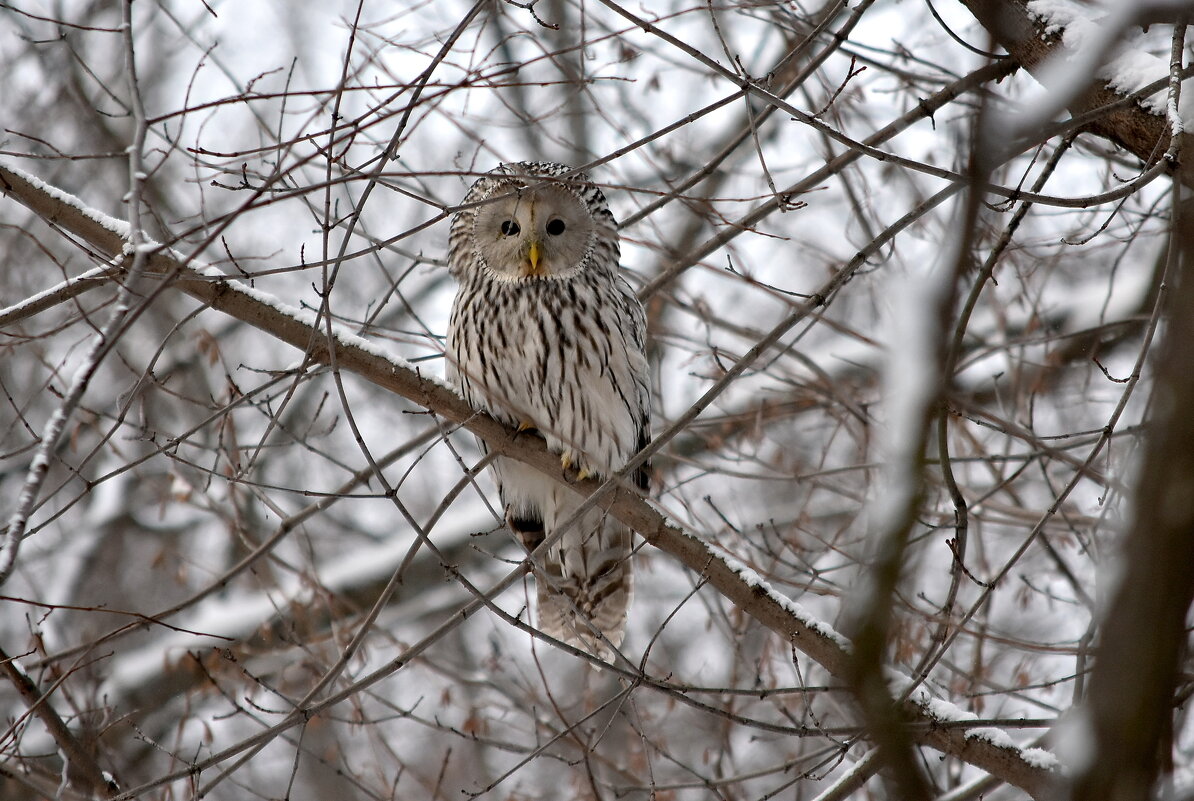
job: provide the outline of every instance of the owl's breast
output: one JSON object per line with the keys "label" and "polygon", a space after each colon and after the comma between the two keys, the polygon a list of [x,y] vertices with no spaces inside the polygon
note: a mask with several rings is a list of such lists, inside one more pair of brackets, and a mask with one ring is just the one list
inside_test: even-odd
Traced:
{"label": "owl's breast", "polygon": [[523,284],[496,284],[483,291],[466,292],[463,286],[457,297],[448,342],[450,365],[466,399],[509,425],[534,425],[554,452],[576,451],[595,470],[604,474],[618,469],[637,449],[645,412],[646,359],[630,332],[637,321],[629,319],[615,297],[597,287],[578,282],[540,281]]}

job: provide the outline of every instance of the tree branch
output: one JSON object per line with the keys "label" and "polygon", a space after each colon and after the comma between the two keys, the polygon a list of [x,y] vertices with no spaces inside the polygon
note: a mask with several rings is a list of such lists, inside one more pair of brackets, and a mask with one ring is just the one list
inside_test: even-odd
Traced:
{"label": "tree branch", "polygon": [[[1146,163],[1153,163],[1164,155],[1169,147],[1170,133],[1167,122],[1162,116],[1151,113],[1135,103],[1124,106],[1115,105],[1125,96],[1108,88],[1097,79],[1084,91],[1079,93],[1067,106],[1074,117],[1105,106],[1114,106],[1088,123],[1084,130],[1113,141]],[[1047,30],[1044,22],[1029,12],[1027,6],[1028,0],[961,0],[1000,46],[1035,77],[1040,79],[1047,62],[1065,56],[1061,33]],[[1142,19],[1138,23],[1163,21],[1156,19]],[[1184,154],[1194,152],[1183,146]],[[1190,137],[1188,133],[1182,136],[1187,142]]]}
{"label": "tree branch", "polygon": [[82,791],[91,791],[96,797],[111,798],[118,793],[117,783],[105,773],[96,761],[93,755],[73,733],[51,705],[48,699],[27,675],[17,667],[14,659],[0,648],[0,671],[15,687],[29,711],[42,721],[67,761],[66,769],[72,785]]}

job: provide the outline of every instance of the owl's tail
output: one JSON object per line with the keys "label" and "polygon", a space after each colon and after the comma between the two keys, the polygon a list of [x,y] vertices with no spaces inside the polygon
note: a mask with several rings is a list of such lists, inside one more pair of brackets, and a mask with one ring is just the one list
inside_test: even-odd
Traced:
{"label": "owl's tail", "polygon": [[[545,633],[604,659],[611,658],[611,648],[619,646],[624,636],[628,609],[632,594],[633,578],[630,559],[633,538],[629,529],[600,509],[592,509],[567,531],[550,550],[542,564],[537,567],[538,625]],[[545,521],[547,533],[569,516],[571,504],[564,503]]]}

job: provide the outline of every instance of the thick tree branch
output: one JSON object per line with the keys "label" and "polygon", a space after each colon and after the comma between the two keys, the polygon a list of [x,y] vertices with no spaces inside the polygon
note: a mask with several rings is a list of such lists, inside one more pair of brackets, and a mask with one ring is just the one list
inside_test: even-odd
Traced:
{"label": "thick tree branch", "polygon": [[[1169,147],[1170,133],[1167,122],[1162,116],[1151,113],[1135,103],[1125,106],[1115,105],[1124,97],[1105,86],[1101,80],[1095,80],[1086,90],[1078,94],[1068,105],[1069,111],[1076,116],[1107,106],[1113,107],[1089,122],[1084,130],[1113,141],[1146,163],[1152,163],[1163,156]],[[1035,77],[1041,77],[1045,64],[1055,58],[1065,56],[1061,33],[1047,31],[1043,22],[1028,11],[1028,0],[961,0],[1000,46]],[[1164,20],[1146,18],[1137,22],[1159,22]],[[1194,152],[1188,147],[1182,147],[1183,154]],[[1188,133],[1182,136],[1187,142],[1190,138]]]}
{"label": "thick tree branch", "polygon": [[[336,365],[402,397],[483,438],[492,452],[521,461],[588,497],[603,485],[594,480],[576,481],[562,470],[557,456],[548,452],[540,439],[521,437],[491,418],[472,409],[449,388],[350,334],[337,332],[334,344],[314,326],[314,316],[281,306],[266,295],[247,288],[224,276],[195,269],[164,247],[150,254],[148,271],[214,309],[249,324],[303,351],[312,362],[328,363],[334,345]],[[724,597],[839,678],[844,676],[848,665],[848,643],[828,627],[803,613],[799,606],[774,591],[753,572],[672,525],[646,501],[631,490],[614,486],[599,503],[650,542],[699,574]],[[911,700],[904,706],[916,741],[981,768],[1037,798],[1048,797],[1055,783],[1055,773],[1011,743],[1002,743],[955,726],[942,726],[946,719]],[[126,244],[118,228],[74,199],[31,182],[21,175],[0,165],[0,189],[70,236],[78,237],[104,261],[117,260]]]}

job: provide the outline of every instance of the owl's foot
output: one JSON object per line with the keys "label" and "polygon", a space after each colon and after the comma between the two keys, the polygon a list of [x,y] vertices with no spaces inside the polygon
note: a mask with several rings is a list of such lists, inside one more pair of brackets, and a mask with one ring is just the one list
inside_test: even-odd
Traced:
{"label": "owl's foot", "polygon": [[562,467],[567,471],[572,469],[575,464],[577,472],[577,480],[583,480],[590,477],[594,474],[587,464],[577,458],[575,452],[571,450],[566,450],[561,455],[560,459]]}
{"label": "owl's foot", "polygon": [[528,431],[532,431],[536,429],[536,425],[529,421],[520,421],[517,427],[517,432],[520,433]]}

